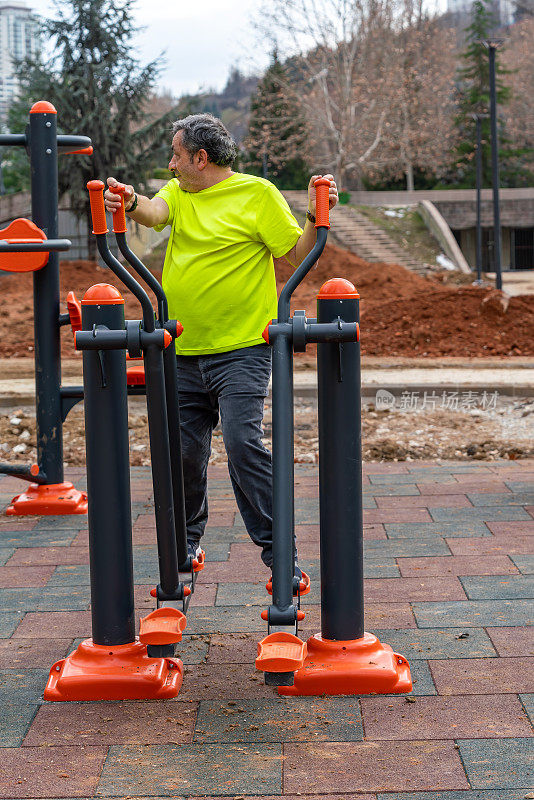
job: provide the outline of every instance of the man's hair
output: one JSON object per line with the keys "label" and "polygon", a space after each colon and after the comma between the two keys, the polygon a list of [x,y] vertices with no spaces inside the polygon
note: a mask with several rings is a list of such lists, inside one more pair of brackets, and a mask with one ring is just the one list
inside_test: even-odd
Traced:
{"label": "man's hair", "polygon": [[237,153],[236,144],[229,132],[220,120],[210,113],[190,115],[173,123],[172,128],[173,137],[178,131],[182,131],[182,145],[192,157],[202,148],[206,151],[209,161],[221,167],[231,166],[235,160]]}

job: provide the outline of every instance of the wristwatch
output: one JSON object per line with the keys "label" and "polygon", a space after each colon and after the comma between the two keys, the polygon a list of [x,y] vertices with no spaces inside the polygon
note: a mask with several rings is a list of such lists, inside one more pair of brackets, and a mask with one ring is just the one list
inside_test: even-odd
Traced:
{"label": "wristwatch", "polygon": [[314,224],[316,223],[316,217],[312,215],[310,211],[308,210],[306,214],[306,219],[307,219]]}
{"label": "wristwatch", "polygon": [[138,204],[138,197],[136,193],[134,196],[134,200],[131,206],[127,209],[125,209],[126,213],[128,213],[133,212],[136,208]]}

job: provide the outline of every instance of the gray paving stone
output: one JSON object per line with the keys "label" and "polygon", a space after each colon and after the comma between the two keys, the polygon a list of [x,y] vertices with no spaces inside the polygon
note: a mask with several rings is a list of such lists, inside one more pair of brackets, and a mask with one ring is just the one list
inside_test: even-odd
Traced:
{"label": "gray paving stone", "polygon": [[19,747],[21,744],[28,730],[39,707],[38,703],[32,704],[8,704],[3,706],[0,716],[0,739],[1,747]]}
{"label": "gray paving stone", "polygon": [[459,748],[464,767],[467,773],[472,789],[532,789],[534,785],[534,739],[520,738],[518,739],[481,739],[459,740]]}
{"label": "gray paving stone", "polygon": [[58,565],[47,584],[48,588],[53,586],[60,587],[85,586],[90,586],[90,576],[89,565]]}
{"label": "gray paving stone", "polygon": [[0,566],[3,566],[6,562],[15,552],[15,548],[4,547],[0,547]]}
{"label": "gray paving stone", "polygon": [[89,587],[71,586],[47,586],[43,588],[39,587],[11,588],[0,589],[0,606],[7,611],[67,611],[84,610],[89,607],[90,599],[90,592]]}
{"label": "gray paving stone", "polygon": [[404,538],[385,540],[370,540],[364,541],[364,555],[368,560],[399,558],[406,557],[416,557],[450,555],[450,550],[443,538],[436,536],[417,539],[412,539]]}
{"label": "gray paving stone", "polygon": [[526,574],[534,574],[534,555],[528,555],[511,555],[510,558],[520,571],[521,573]]}
{"label": "gray paving stone", "polygon": [[205,550],[206,562],[214,562],[227,561],[230,553],[230,542],[202,541],[202,546]]}
{"label": "gray paving stone", "polygon": [[358,698],[351,697],[333,698],[276,698],[272,700],[244,700],[224,702],[212,701],[201,701],[194,737],[195,742],[254,742],[329,741],[363,741],[363,730]]}
{"label": "gray paving stone", "polygon": [[34,705],[40,702],[48,677],[48,670],[36,669],[6,669],[0,671],[0,707],[11,705],[17,706],[24,705]]}
{"label": "gray paving stone", "polygon": [[[69,515],[47,516],[40,517],[35,530],[41,531],[58,530],[74,530],[76,533],[83,529],[87,529],[88,525],[88,516],[79,514],[81,515]],[[131,518],[134,518],[133,513]]]}
{"label": "gray paving stone", "polygon": [[473,600],[496,599],[513,599],[517,598],[530,599],[534,598],[534,574],[532,575],[509,575],[477,576],[465,576],[459,578],[469,599]]}
{"label": "gray paving stone", "polygon": [[211,542],[220,543],[226,542],[230,544],[237,542],[250,540],[246,530],[238,530],[234,527],[208,527],[202,539],[202,546],[206,545],[207,548]]}
{"label": "gray paving stone", "polygon": [[481,506],[474,508],[433,508],[429,509],[432,518],[437,522],[473,522],[474,520],[491,521],[510,521],[519,520],[532,521],[532,518],[524,508],[513,506]]}
{"label": "gray paving stone", "polygon": [[494,790],[472,791],[445,791],[406,793],[392,793],[385,794],[379,793],[376,800],[523,800],[525,796],[525,790],[506,790],[492,791]]}
{"label": "gray paving stone", "polygon": [[[238,606],[227,606],[225,607],[190,607],[187,615],[189,629],[198,634],[210,633],[261,632],[265,630],[265,622],[261,619],[258,607],[245,608]],[[269,603],[266,598],[265,609]]]}
{"label": "gray paving stone", "polygon": [[534,724],[534,694],[520,694],[519,697],[532,724]]}
{"label": "gray paving stone", "polygon": [[[498,656],[490,639],[485,630],[469,628],[467,632],[463,628],[427,629],[420,628],[401,630],[380,630],[380,640],[392,646],[395,651],[405,656],[411,664],[412,659],[484,658]],[[458,638],[468,632],[468,637]]]}
{"label": "gray paving stone", "polygon": [[98,797],[115,796],[174,796],[178,793],[206,795],[228,795],[232,797],[239,793],[263,795],[282,794],[282,761],[281,744],[259,743],[250,745],[222,744],[191,744],[180,746],[172,745],[111,747],[104,765],[96,793]]}
{"label": "gray paving stone", "polygon": [[35,529],[30,531],[12,530],[4,530],[0,531],[0,548],[12,547],[14,548],[25,547],[67,546],[69,546],[78,534],[78,530],[66,529],[68,530],[54,529],[40,531]]}
{"label": "gray paving stone", "polygon": [[402,523],[385,523],[385,528],[388,539],[405,538],[430,538],[434,537],[453,538],[460,538],[490,536],[491,533],[483,521],[470,519],[465,513],[467,509],[429,509],[433,515],[433,511],[450,510],[463,511],[465,519],[459,522]]}
{"label": "gray paving stone", "polygon": [[400,571],[394,559],[388,559],[372,560],[364,557],[364,578],[381,578],[400,577]]}
{"label": "gray paving stone", "polygon": [[468,493],[468,497],[475,507],[486,506],[513,506],[534,505],[534,491],[531,487],[530,493],[525,491],[509,493]]}
{"label": "gray paving stone", "polygon": [[[266,590],[265,581],[260,583],[238,583],[226,584],[220,583],[218,587],[215,604],[216,607],[225,606],[242,606],[250,605],[264,608],[266,605],[271,603],[271,598]],[[311,587],[310,593],[303,598],[303,602],[315,604],[320,603],[320,586],[319,581],[313,581]]]}
{"label": "gray paving stone", "polygon": [[[505,477],[503,483],[513,492],[518,494],[525,493],[533,493],[533,485],[531,481],[511,480],[507,480]],[[534,502],[534,495],[531,502]]]}
{"label": "gray paving stone", "polygon": [[534,619],[534,610],[532,600],[519,600],[495,600],[431,602],[412,603],[412,607],[418,627],[426,628],[447,627],[491,627],[531,625]]}
{"label": "gray paving stone", "polygon": [[9,638],[23,618],[23,612],[14,611],[8,612],[2,611],[0,614],[0,638]]}

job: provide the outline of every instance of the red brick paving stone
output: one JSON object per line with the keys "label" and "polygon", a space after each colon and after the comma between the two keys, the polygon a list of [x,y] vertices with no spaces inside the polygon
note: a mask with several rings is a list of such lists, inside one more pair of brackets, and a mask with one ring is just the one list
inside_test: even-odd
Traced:
{"label": "red brick paving stone", "polygon": [[297,543],[305,541],[319,541],[319,525],[305,524],[298,524],[294,526],[297,539]]}
{"label": "red brick paving stone", "polygon": [[526,506],[524,507],[527,512],[533,517],[534,517],[534,506],[530,505],[532,506]]}
{"label": "red brick paving stone", "polygon": [[455,739],[505,737],[533,737],[532,727],[517,695],[505,695],[441,697],[417,697],[415,703],[407,703],[405,698],[361,698],[361,705],[366,739],[373,740]]}
{"label": "red brick paving stone", "polygon": [[378,509],[364,509],[363,514],[364,523],[392,523],[421,523],[433,521],[428,511],[424,508],[402,509]]}
{"label": "red brick paving stone", "polygon": [[106,747],[41,747],[37,748],[3,748],[1,752],[2,766],[0,773],[0,796],[12,798],[61,797],[80,797],[85,798],[92,797],[96,789],[107,752]]}
{"label": "red brick paving stone", "polygon": [[68,611],[66,612],[27,612],[11,637],[15,639],[24,638],[76,638],[87,637],[91,635],[91,611]]}
{"label": "red brick paving stone", "polygon": [[96,703],[51,703],[40,707],[23,742],[23,747],[70,746],[101,746],[135,744],[141,745],[171,743],[183,744],[192,742],[198,707],[197,703],[169,701],[151,701],[102,702]]}
{"label": "red brick paving stone", "polygon": [[474,484],[469,482],[439,483],[420,483],[416,484],[422,496],[423,495],[455,495],[466,490],[466,485],[471,493],[510,493],[511,491],[504,482],[496,480],[494,481],[482,482]]}
{"label": "red brick paving stone", "polygon": [[71,543],[70,547],[78,548],[80,547],[88,549],[89,539],[88,533],[88,529],[83,529],[85,530],[80,530],[76,536]]}
{"label": "red brick paving stone", "polygon": [[369,792],[388,791],[416,791],[446,789],[469,789],[459,755],[452,742],[398,741],[392,742],[336,743],[327,742],[284,745],[284,764],[283,793],[300,792],[304,788],[309,792],[327,795],[337,792],[352,792],[360,790]]}
{"label": "red brick paving stone", "polygon": [[363,464],[363,475],[381,474],[383,473],[392,474],[405,474],[409,473],[408,467],[404,464],[400,463],[369,463]]}
{"label": "red brick paving stone", "polygon": [[534,626],[525,626],[523,627],[487,627],[486,631],[490,637],[499,655],[503,657],[528,656],[534,656]]}
{"label": "red brick paving stone", "polygon": [[54,565],[46,566],[10,566],[0,566],[0,588],[29,587],[41,587],[45,586],[55,569]]}
{"label": "red brick paving stone", "polygon": [[507,555],[487,555],[485,556],[451,556],[429,557],[410,557],[396,558],[402,577],[423,576],[435,576],[454,575],[458,576],[515,574],[520,572]]}
{"label": "red brick paving stone", "polygon": [[376,603],[368,602],[365,607],[365,629],[372,632],[376,629],[398,629],[413,628],[417,627],[414,618],[411,607],[408,603]]}
{"label": "red brick paving stone", "polygon": [[533,552],[534,542],[532,535],[523,535],[515,534],[505,535],[467,538],[446,538],[445,541],[453,555],[464,556],[469,556],[529,554]]}
{"label": "red brick paving stone", "polygon": [[0,640],[0,669],[16,669],[48,669],[58,660],[66,655],[72,642],[71,638],[43,639],[12,639]]}
{"label": "red brick paving stone", "polygon": [[461,584],[457,577],[448,577],[414,578],[380,578],[366,579],[364,583],[364,595],[366,603],[396,600],[400,602],[468,600]]}
{"label": "red brick paving stone", "polygon": [[206,528],[206,532],[209,532],[209,527],[230,527],[234,525],[234,520],[236,515],[236,511],[228,512],[217,512],[213,513],[209,511],[208,521]]}
{"label": "red brick paving stone", "polygon": [[388,496],[375,498],[378,508],[398,509],[417,508],[423,507],[426,508],[435,508],[439,507],[458,508],[473,507],[466,495],[458,493],[439,496],[432,495],[412,496]]}
{"label": "red brick paving stone", "polygon": [[383,540],[388,539],[383,524],[377,523],[373,524],[368,524],[364,525],[363,530],[363,536],[364,540]]}
{"label": "red brick paving stone", "polygon": [[[534,522],[526,521],[489,521],[487,525],[491,532],[496,536],[501,536],[520,535],[524,536],[529,535],[534,535]],[[534,546],[534,541],[532,543]]]}
{"label": "red brick paving stone", "polygon": [[[245,663],[252,664],[257,654],[257,643],[262,638],[262,634],[252,633],[223,634],[213,634],[210,638],[210,644],[207,659],[207,664],[237,663],[241,664]],[[299,631],[301,637],[303,633]]]}
{"label": "red brick paving stone", "polygon": [[257,554],[246,558],[229,560],[224,562],[207,562],[199,577],[199,583],[241,583],[245,581],[249,583],[259,583],[266,582],[270,576],[270,572],[261,561],[258,550]]}
{"label": "red brick paving stone", "polygon": [[430,660],[428,662],[438,693],[442,695],[469,694],[514,693],[527,693],[534,692],[534,657],[509,658],[501,657],[500,658],[466,659]]}
{"label": "red brick paving stone", "polygon": [[191,665],[185,666],[184,680],[178,698],[180,700],[206,700],[210,701],[234,699],[238,700],[244,697],[250,700],[255,699],[273,698],[278,696],[275,687],[265,686],[263,674],[255,670],[254,659],[247,663],[243,664],[232,663]]}
{"label": "red brick paving stone", "polygon": [[[186,800],[234,800],[235,797],[242,798],[242,800],[323,800],[317,794],[312,795],[299,792],[298,794],[292,794],[261,796],[242,795],[210,796],[205,795],[199,796],[188,796]],[[331,797],[331,800],[376,800],[376,794],[355,794],[349,793],[342,796]],[[131,800],[146,800],[139,798],[131,798]]]}
{"label": "red brick paving stone", "polygon": [[9,517],[0,517],[0,531],[7,530],[12,530],[31,531],[36,527],[39,520],[39,517],[19,517],[13,516]]}
{"label": "red brick paving stone", "polygon": [[84,565],[89,563],[89,552],[87,547],[52,547],[18,548],[8,561],[5,566],[23,566],[60,565],[64,566],[79,565]]}

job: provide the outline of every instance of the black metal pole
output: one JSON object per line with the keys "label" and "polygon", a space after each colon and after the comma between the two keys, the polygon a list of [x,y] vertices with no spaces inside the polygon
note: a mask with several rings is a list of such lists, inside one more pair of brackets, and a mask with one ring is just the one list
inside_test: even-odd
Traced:
{"label": "black metal pole", "polygon": [[482,177],[482,147],[481,124],[481,117],[477,113],[476,118],[476,258],[477,280],[478,284],[482,282],[482,240],[481,217],[481,199]]}
{"label": "black metal pole", "polygon": [[[321,598],[321,630],[323,639],[346,641],[362,638],[364,632],[363,573],[363,526],[362,501],[360,354],[360,342],[347,342],[336,344],[319,342],[317,346],[320,508]],[[357,322],[359,318],[359,296],[354,289],[352,297],[317,296],[317,323],[330,323],[340,319],[344,322]]]}
{"label": "black metal pole", "polygon": [[[60,390],[61,376],[59,314],[60,308],[59,259],[57,252],[51,251],[47,265],[33,274],[36,403],[37,461],[49,484],[64,483],[62,415]],[[36,103],[30,112],[29,135],[29,148],[31,176],[32,220],[50,239],[58,239],[57,123],[57,113],[50,103]]]}
{"label": "black metal pole", "polygon": [[[96,645],[117,645],[135,641],[132,543],[131,538],[131,507],[125,349],[108,350],[83,350],[83,363],[88,497],[88,513],[91,583],[92,639]],[[82,324],[84,330],[92,330],[95,325],[111,330],[124,330],[124,302],[116,289],[117,302],[100,305],[86,296],[82,302]]]}
{"label": "black metal pole", "polygon": [[501,246],[501,237],[499,191],[499,171],[498,148],[497,108],[496,91],[496,51],[498,44],[492,42],[488,42],[490,97],[491,137],[492,171],[494,230],[494,253],[496,280],[496,288],[502,291]]}

